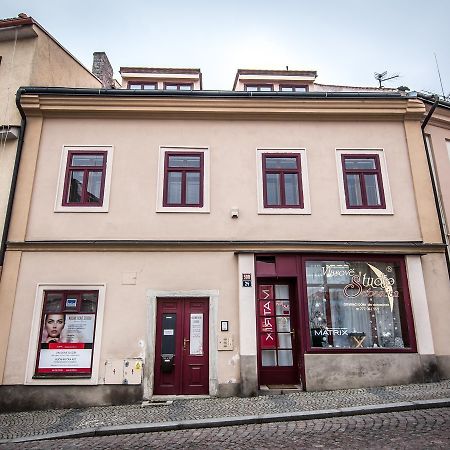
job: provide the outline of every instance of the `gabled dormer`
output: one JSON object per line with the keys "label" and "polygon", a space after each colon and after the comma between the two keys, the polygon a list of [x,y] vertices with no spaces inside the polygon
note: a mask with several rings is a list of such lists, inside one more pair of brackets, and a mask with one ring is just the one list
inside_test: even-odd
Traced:
{"label": "gabled dormer", "polygon": [[147,90],[177,90],[181,91],[202,90],[202,74],[200,69],[172,68],[154,68],[132,67],[121,67],[120,72],[122,79],[122,86],[124,89]]}

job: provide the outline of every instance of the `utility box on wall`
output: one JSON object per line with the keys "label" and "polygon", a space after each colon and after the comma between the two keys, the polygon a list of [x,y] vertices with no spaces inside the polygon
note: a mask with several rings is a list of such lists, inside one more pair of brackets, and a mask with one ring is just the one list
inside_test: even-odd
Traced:
{"label": "utility box on wall", "polygon": [[143,363],[141,358],[132,358],[124,360],[109,360],[105,362],[105,373],[104,384],[141,384],[142,380]]}

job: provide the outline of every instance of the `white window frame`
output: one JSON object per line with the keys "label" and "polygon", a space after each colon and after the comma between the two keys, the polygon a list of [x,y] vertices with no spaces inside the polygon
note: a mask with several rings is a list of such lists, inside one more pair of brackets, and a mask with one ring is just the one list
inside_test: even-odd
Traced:
{"label": "white window frame", "polygon": [[[341,214],[356,215],[390,215],[394,214],[386,161],[384,149],[380,148],[373,149],[363,148],[336,148],[335,150],[338,179],[338,186],[340,202]],[[347,155],[377,155],[379,158],[382,180],[382,184],[385,201],[385,208],[367,208],[363,209],[357,208],[347,208],[344,182],[344,177],[342,165],[342,154]]]}
{"label": "white window frame", "polygon": [[[63,284],[43,283],[37,285],[28,351],[25,379],[24,384],[29,385],[99,385],[99,367],[101,351],[102,334],[104,310],[106,287],[106,283],[96,284]],[[45,378],[33,378],[35,371],[41,326],[42,326],[41,319],[45,291],[51,291],[53,290],[79,291],[82,290],[94,290],[98,291],[98,295],[96,319],[95,331],[94,335],[95,339],[93,351],[91,378],[73,378],[75,377],[43,379]]]}
{"label": "white window frame", "polygon": [[[113,151],[114,149],[112,145],[81,145],[77,146],[63,146],[62,151],[55,203],[54,212],[75,212],[79,213],[90,212],[104,213],[109,211],[109,202],[111,185],[113,156]],[[107,152],[106,170],[103,197],[103,202],[102,206],[63,206],[63,200],[67,163],[69,151],[76,152],[87,152],[85,153],[100,151]]]}
{"label": "white window frame", "polygon": [[[258,214],[292,215],[306,215],[311,214],[310,191],[309,187],[308,166],[306,149],[298,148],[284,148],[260,148],[256,149],[257,181],[257,190]],[[287,154],[300,155],[301,175],[301,180],[303,200],[303,208],[268,208],[264,206],[263,174],[262,154],[278,154]]]}
{"label": "white window frame", "polygon": [[[165,145],[159,147],[159,157],[157,183],[157,195],[156,212],[182,213],[210,213],[210,151],[209,147],[201,146],[177,146]],[[199,207],[182,207],[164,206],[163,204],[165,173],[164,174],[165,158],[166,152],[188,153],[197,152],[203,153],[203,177],[203,206]]]}

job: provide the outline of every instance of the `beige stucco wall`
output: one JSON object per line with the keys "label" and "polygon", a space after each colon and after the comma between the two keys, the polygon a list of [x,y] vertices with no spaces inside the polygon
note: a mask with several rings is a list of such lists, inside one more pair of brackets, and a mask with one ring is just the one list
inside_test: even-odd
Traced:
{"label": "beige stucco wall", "polygon": [[38,34],[36,50],[33,56],[31,77],[30,81],[31,85],[44,86],[84,87],[89,88],[98,88],[102,87],[101,82],[87,69],[64,49],[53,40],[48,37],[43,31],[36,27],[35,28]]}
{"label": "beige stucco wall", "polygon": [[439,183],[443,204],[445,210],[447,225],[450,220],[450,139],[450,113],[448,113],[448,124],[446,128],[428,124],[426,128],[426,133],[430,135],[431,139],[431,143],[437,176]]}
{"label": "beige stucco wall", "polygon": [[4,141],[0,140],[0,211],[0,233],[3,233],[3,226],[7,205],[11,183],[12,176],[17,146],[17,140]]}
{"label": "beige stucco wall", "polygon": [[[418,241],[422,239],[418,222],[404,130],[401,122],[329,122],[213,121],[82,119],[45,119],[40,147],[27,239],[176,239],[321,240]],[[63,145],[114,145],[114,156],[109,213],[54,213],[54,207]],[[211,212],[207,214],[156,213],[159,146],[209,146],[211,157]],[[256,148],[306,148],[308,160],[312,215],[257,215],[257,187]],[[341,215],[339,200],[335,148],[383,148],[385,152],[395,215]],[[240,209],[239,219],[230,219],[230,210],[233,206]]]}
{"label": "beige stucco wall", "polygon": [[0,41],[0,54],[2,57],[0,68],[0,125],[12,125],[19,126],[21,121],[20,116],[15,103],[15,95],[18,87],[30,85],[34,52],[37,44],[37,38],[29,38],[25,39],[18,39],[14,46],[14,41]]}
{"label": "beige stucco wall", "polygon": [[[97,337],[96,345],[101,345],[99,383],[103,383],[105,360],[145,356],[145,348],[140,345],[140,341],[148,345],[149,324],[146,294],[148,290],[219,290],[217,329],[220,330],[220,320],[228,320],[235,344],[234,351],[220,351],[217,356],[219,384],[237,382],[239,378],[239,344],[237,266],[236,256],[232,253],[105,253],[24,253],[22,258],[13,315],[3,384],[24,384],[25,373],[35,298],[38,283],[48,283],[91,284],[106,283],[106,293],[102,336]],[[122,285],[122,274],[134,271],[137,275],[136,285]]]}
{"label": "beige stucco wall", "polygon": [[435,355],[445,355],[450,356],[449,337],[448,339],[450,319],[450,288],[447,268],[444,255],[438,254],[430,254],[422,257],[422,265],[424,273],[425,286],[426,290],[435,351]]}

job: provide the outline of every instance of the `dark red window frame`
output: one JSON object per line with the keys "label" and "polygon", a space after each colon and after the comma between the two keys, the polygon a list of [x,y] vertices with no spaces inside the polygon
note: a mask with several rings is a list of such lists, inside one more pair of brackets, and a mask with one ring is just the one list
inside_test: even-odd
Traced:
{"label": "dark red window frame", "polygon": [[[203,207],[204,189],[204,152],[165,152],[164,171],[164,181],[163,204],[164,207]],[[168,195],[169,191],[168,186],[168,174],[171,172],[181,172],[182,176],[181,187],[181,203],[169,203]],[[199,173],[200,177],[199,194],[199,202],[195,204],[193,203],[186,203],[186,193],[187,189],[186,174],[189,173]],[[194,156],[199,157],[200,161],[200,168],[188,167],[169,167],[169,158],[172,156],[179,156],[183,157]]]}
{"label": "dark red window frame", "polygon": [[245,87],[245,91],[248,91],[248,88],[256,88],[256,92],[267,92],[260,89],[262,88],[270,87],[270,90],[273,91],[274,89],[274,88],[273,84],[245,84],[244,87]]}
{"label": "dark red window frame", "polygon": [[[386,207],[383,182],[382,177],[379,155],[377,154],[342,154],[341,158],[346,205],[347,209],[385,209]],[[376,175],[378,186],[378,192],[380,199],[380,205],[368,205],[367,192],[364,175]],[[361,191],[362,203],[361,205],[350,205],[350,199],[347,179],[347,175],[358,175],[359,179],[359,183]],[[354,159],[364,159],[373,160],[375,163],[375,169],[346,169],[345,164],[346,160],[351,160]]]}
{"label": "dark red window frame", "polygon": [[[62,203],[63,206],[102,207],[103,206],[104,192],[106,173],[107,155],[107,151],[69,151],[68,153],[66,167],[65,179]],[[84,172],[83,179],[81,201],[79,202],[72,202],[68,201],[68,195],[70,186],[70,174],[74,171]],[[99,202],[87,202],[88,194],[87,189],[89,172],[102,172]],[[103,166],[77,166],[72,164],[73,156],[88,156],[90,155],[97,156],[103,156]]]}
{"label": "dark red window frame", "polygon": [[[99,294],[99,290],[64,290],[57,289],[53,290],[44,290],[44,300],[41,315],[39,337],[33,378],[90,378],[92,375],[92,367],[95,344],[95,336],[97,321],[98,306]],[[69,314],[94,315],[94,327],[92,343],[84,344],[84,348],[91,348],[92,350],[90,366],[89,372],[79,373],[75,371],[71,372],[38,373],[38,366],[40,359],[40,352],[43,347],[42,338],[45,315],[52,314]],[[82,296],[85,294],[96,294],[96,302],[95,311],[82,311]],[[46,311],[47,302],[49,294],[61,294],[61,304],[58,311]],[[66,300],[70,297],[76,297],[78,301],[76,308],[70,308],[65,305]]]}
{"label": "dark red window frame", "polygon": [[[157,83],[155,82],[142,82],[136,81],[138,82],[128,82],[127,88],[130,89],[138,89],[145,90],[145,87],[143,86],[154,86],[154,90],[158,89],[157,88]],[[131,85],[138,85],[141,87],[131,87]]]}
{"label": "dark red window frame", "polygon": [[[301,167],[301,155],[298,153],[262,153],[262,168],[263,194],[264,208],[285,208],[289,209],[296,208],[303,208],[304,204]],[[269,174],[280,174],[280,205],[269,205],[267,199],[267,188],[266,175]],[[299,204],[295,205],[287,205],[286,202],[285,186],[284,179],[285,174],[297,174],[298,178],[298,188]],[[297,162],[297,169],[268,169],[266,166],[266,158],[295,158]]]}
{"label": "dark red window frame", "polygon": [[279,91],[282,91],[283,88],[288,88],[292,90],[290,91],[283,91],[286,92],[296,92],[295,89],[297,88],[301,88],[305,90],[303,91],[298,91],[301,92],[306,92],[308,91],[308,87],[307,85],[303,85],[285,84],[280,84],[279,87]]}
{"label": "dark red window frame", "polygon": [[168,89],[167,86],[176,86],[176,89],[170,89],[173,90],[182,90],[181,87],[182,86],[189,86],[191,91],[192,89],[193,91],[193,83],[179,83],[165,82],[164,85],[164,89],[166,90]]}

